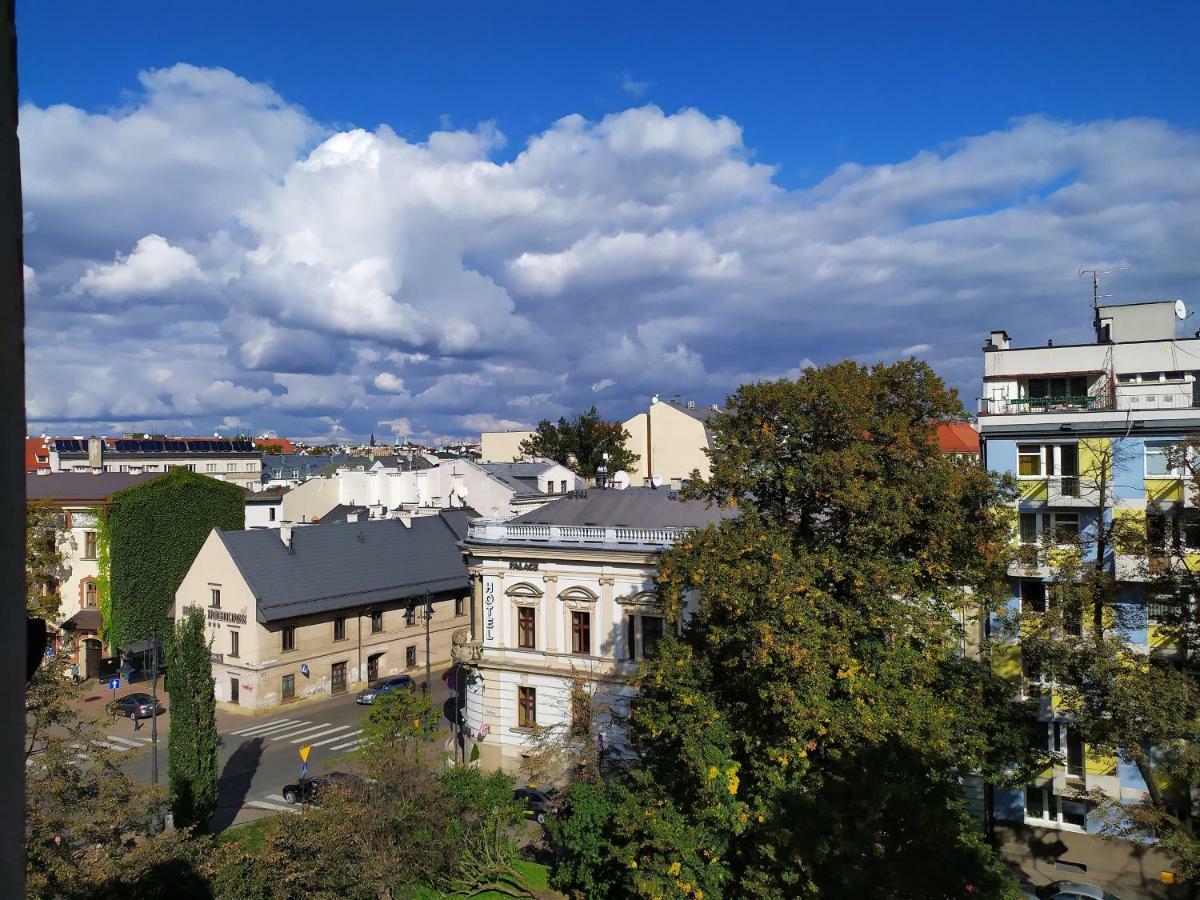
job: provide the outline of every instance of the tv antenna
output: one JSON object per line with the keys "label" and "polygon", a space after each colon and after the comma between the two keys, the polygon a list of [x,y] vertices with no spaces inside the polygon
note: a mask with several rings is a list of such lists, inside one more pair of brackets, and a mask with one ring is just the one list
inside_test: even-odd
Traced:
{"label": "tv antenna", "polygon": [[1111,297],[1111,294],[1102,295],[1099,293],[1100,285],[1100,276],[1112,274],[1123,271],[1128,271],[1131,266],[1122,266],[1103,269],[1079,269],[1079,275],[1081,278],[1090,276],[1092,281],[1093,295],[1093,309],[1097,309],[1099,304],[1098,300],[1104,297]]}

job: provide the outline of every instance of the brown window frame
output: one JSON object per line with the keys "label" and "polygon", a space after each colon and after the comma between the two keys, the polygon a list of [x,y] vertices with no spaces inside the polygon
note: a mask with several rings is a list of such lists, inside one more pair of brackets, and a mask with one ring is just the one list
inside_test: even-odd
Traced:
{"label": "brown window frame", "polygon": [[82,558],[90,560],[96,559],[98,554],[97,543],[97,532],[93,531],[85,531],[84,536],[84,552]]}
{"label": "brown window frame", "polygon": [[591,655],[591,632],[590,611],[571,610],[571,635],[572,653],[578,655]]}
{"label": "brown window frame", "polygon": [[517,609],[517,647],[523,649],[536,649],[536,608],[520,605]]}
{"label": "brown window frame", "polygon": [[340,616],[333,619],[333,641],[342,641],[346,640],[346,617]]}
{"label": "brown window frame", "polygon": [[296,626],[288,625],[281,628],[281,648],[282,652],[295,651],[295,636]]}
{"label": "brown window frame", "polygon": [[532,728],[537,726],[536,713],[536,687],[518,686],[517,692],[518,714],[518,728]]}
{"label": "brown window frame", "polygon": [[382,610],[375,610],[371,612],[371,632],[374,634],[380,633],[384,631],[384,614]]}

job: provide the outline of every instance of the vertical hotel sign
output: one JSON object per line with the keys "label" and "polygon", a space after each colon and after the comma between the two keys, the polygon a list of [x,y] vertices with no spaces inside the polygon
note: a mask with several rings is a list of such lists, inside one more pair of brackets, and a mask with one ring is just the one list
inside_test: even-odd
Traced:
{"label": "vertical hotel sign", "polygon": [[496,628],[496,617],[495,578],[486,578],[484,584],[484,599],[483,597],[485,642],[494,644]]}

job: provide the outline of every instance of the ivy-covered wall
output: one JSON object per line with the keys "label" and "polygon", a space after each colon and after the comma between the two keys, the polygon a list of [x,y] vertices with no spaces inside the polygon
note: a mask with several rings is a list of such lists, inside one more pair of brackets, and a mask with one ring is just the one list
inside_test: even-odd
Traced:
{"label": "ivy-covered wall", "polygon": [[213,527],[229,530],[245,529],[243,488],[183,469],[173,469],[164,476],[123,490],[113,495],[108,512],[108,535],[110,543],[110,617],[107,640],[114,646],[125,646],[157,634],[165,638],[173,632],[169,612],[179,585]]}

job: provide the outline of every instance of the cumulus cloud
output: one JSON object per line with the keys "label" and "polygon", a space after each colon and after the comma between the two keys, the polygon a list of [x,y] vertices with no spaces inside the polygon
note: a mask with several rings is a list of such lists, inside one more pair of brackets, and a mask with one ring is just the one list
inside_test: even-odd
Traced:
{"label": "cumulus cloud", "polygon": [[30,277],[29,413],[35,427],[89,429],[115,422],[217,426],[227,415],[283,434],[345,436],[401,423],[405,434],[451,435],[518,426],[586,407],[602,392],[604,414],[624,418],[656,392],[718,402],[741,381],[797,375],[812,362],[922,355],[971,400],[981,365],[977,346],[992,327],[1006,327],[1018,342],[1087,339],[1088,291],[1074,274],[1080,266],[1133,266],[1107,287],[1120,301],[1185,294],[1200,274],[1191,236],[1200,233],[1200,137],[1167,122],[1142,119],[1075,123],[1034,116],[880,164],[846,161],[810,187],[784,190],[773,166],[758,161],[735,120],[691,108],[670,112],[648,103],[591,120],[570,113],[532,136],[505,137],[493,122],[406,139],[412,128],[336,129],[322,124],[270,88],[223,70],[181,65],[142,73],[139,92],[109,112],[87,112],[67,105],[22,108]]}
{"label": "cumulus cloud", "polygon": [[184,249],[171,245],[161,235],[151,234],[140,239],[128,256],[118,255],[113,263],[90,266],[76,285],[77,290],[105,297],[113,297],[159,293],[186,281],[200,279],[202,275],[196,259]]}

